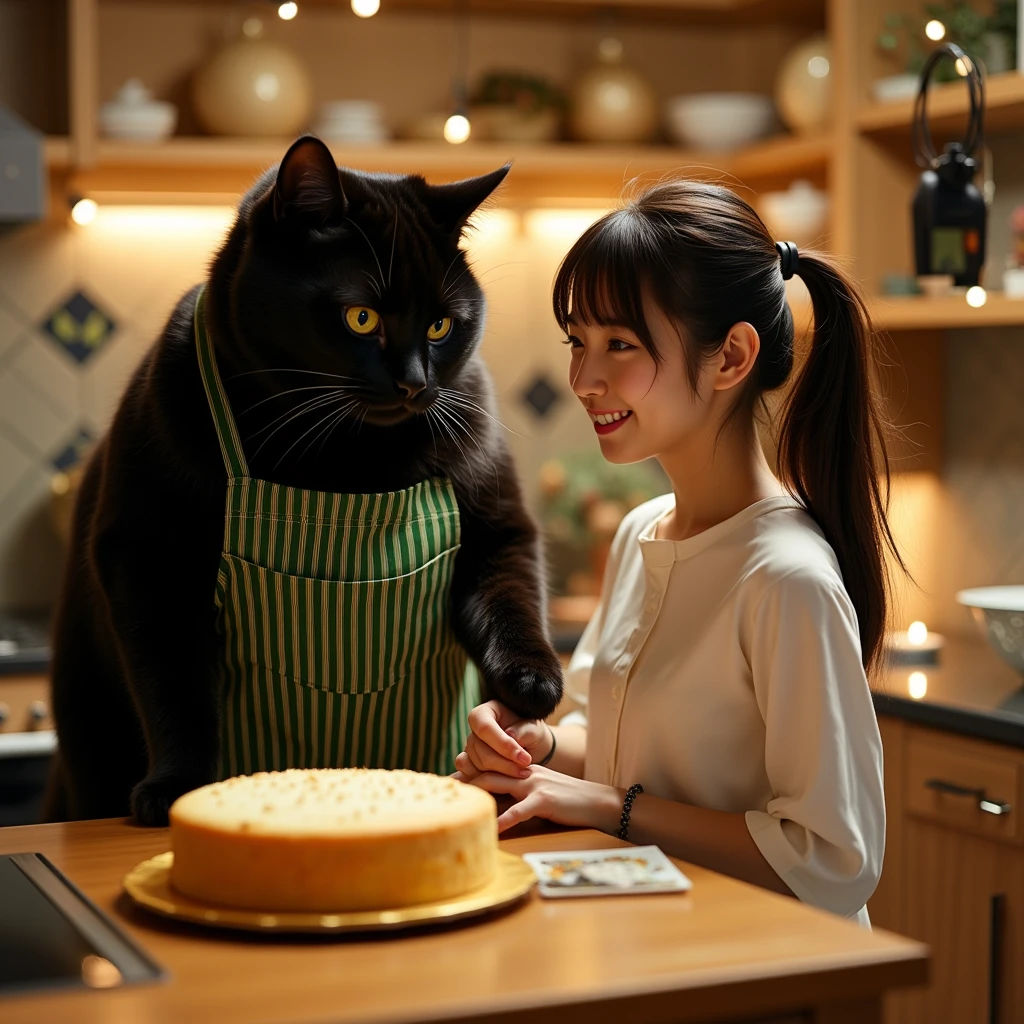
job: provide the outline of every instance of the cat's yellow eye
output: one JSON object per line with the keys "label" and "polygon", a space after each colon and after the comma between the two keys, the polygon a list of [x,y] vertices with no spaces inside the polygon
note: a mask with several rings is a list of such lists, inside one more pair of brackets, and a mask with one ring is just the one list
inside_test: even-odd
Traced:
{"label": "cat's yellow eye", "polygon": [[450,332],[452,327],[452,322],[451,318],[445,317],[437,320],[428,328],[427,333],[428,340],[433,341],[439,341],[446,337]]}
{"label": "cat's yellow eye", "polygon": [[345,309],[345,318],[347,326],[355,333],[361,335],[368,335],[376,332],[380,323],[380,316],[376,311],[368,307],[360,306],[352,306]]}

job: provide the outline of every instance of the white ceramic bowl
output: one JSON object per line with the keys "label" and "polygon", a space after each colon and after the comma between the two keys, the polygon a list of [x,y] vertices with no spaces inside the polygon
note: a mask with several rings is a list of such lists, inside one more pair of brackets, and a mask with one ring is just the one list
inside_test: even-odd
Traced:
{"label": "white ceramic bowl", "polygon": [[150,101],[144,105],[136,107],[125,105],[110,104],[102,106],[99,117],[99,123],[103,135],[110,138],[138,141],[155,141],[163,139],[171,135],[175,129],[177,118],[177,109],[173,104],[162,101]]}
{"label": "white ceramic bowl", "polygon": [[668,133],[673,140],[687,146],[710,151],[728,151],[744,146],[766,135],[772,129],[774,118],[774,105],[770,96],[750,93],[706,93],[673,97],[667,101],[665,111]]}
{"label": "white ceramic bowl", "polygon": [[799,180],[793,182],[787,190],[763,193],[757,198],[756,203],[763,220],[776,239],[793,241],[800,247],[808,246],[820,237],[826,226],[829,204],[827,193],[814,187],[810,182]]}
{"label": "white ceramic bowl", "polygon": [[970,608],[975,621],[994,649],[1006,663],[1024,675],[1024,585],[1012,586],[996,586],[964,590],[957,593],[956,598],[958,602]]}

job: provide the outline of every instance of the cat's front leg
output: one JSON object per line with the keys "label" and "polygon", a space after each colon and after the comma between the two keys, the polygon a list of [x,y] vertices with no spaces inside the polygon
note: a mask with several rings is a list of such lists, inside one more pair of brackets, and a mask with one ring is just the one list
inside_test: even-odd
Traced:
{"label": "cat's front leg", "polygon": [[462,509],[462,546],[457,557],[453,590],[453,619],[457,636],[481,671],[491,694],[524,718],[544,718],[552,713],[562,697],[563,681],[560,661],[551,643],[547,627],[545,583],[537,529],[521,501],[517,487],[506,478],[502,483],[502,494]]}
{"label": "cat's front leg", "polygon": [[[179,795],[216,779],[219,737],[220,699],[215,657],[216,629],[214,595],[219,548],[218,520],[222,514],[215,501],[186,500],[152,480],[148,488],[137,476],[130,491],[118,494],[118,508],[104,508],[92,550],[126,685],[138,713],[147,748],[148,772],[131,790],[131,811],[141,826],[167,825],[169,806]],[[137,503],[139,494],[147,497],[145,509]]]}

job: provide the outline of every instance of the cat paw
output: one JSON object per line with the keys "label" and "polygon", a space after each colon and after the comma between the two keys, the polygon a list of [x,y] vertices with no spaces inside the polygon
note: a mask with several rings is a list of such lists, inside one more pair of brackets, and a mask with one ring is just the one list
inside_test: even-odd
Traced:
{"label": "cat paw", "polygon": [[503,703],[525,719],[544,719],[554,711],[561,699],[564,688],[560,664],[555,658],[552,664],[541,663],[535,666],[521,665],[508,669],[491,679],[495,694]]}
{"label": "cat paw", "polygon": [[131,796],[131,805],[132,815],[136,823],[144,827],[162,827],[168,825],[170,805],[182,794],[197,787],[198,783],[178,778],[174,776],[148,776],[136,785]]}

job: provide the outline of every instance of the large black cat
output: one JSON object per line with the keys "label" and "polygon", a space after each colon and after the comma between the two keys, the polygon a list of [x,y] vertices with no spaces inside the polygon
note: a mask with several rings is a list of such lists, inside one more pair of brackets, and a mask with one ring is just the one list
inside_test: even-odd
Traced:
{"label": "large black cat", "polygon": [[[211,265],[204,302],[209,332],[252,477],[313,491],[353,494],[403,490],[428,478],[447,477],[454,485],[463,531],[451,585],[451,626],[491,692],[525,717],[549,715],[561,696],[561,671],[545,626],[545,598],[536,527],[525,509],[509,453],[494,425],[490,383],[476,350],[484,328],[485,298],[458,244],[467,219],[504,179],[507,167],[479,178],[433,187],[418,176],[371,174],[336,167],[328,148],[309,135],[294,143],[277,169],[266,172],[242,200],[236,223]],[[48,816],[57,819],[133,815],[143,825],[165,824],[169,805],[181,793],[215,779],[223,709],[222,648],[214,596],[223,537],[227,477],[199,369],[193,320],[198,288],[185,295],[131,380],[110,429],[93,454],[83,480],[54,638],[53,706],[60,746]],[[365,307],[380,317],[370,339],[345,313]],[[307,400],[334,394],[335,404]]]}

